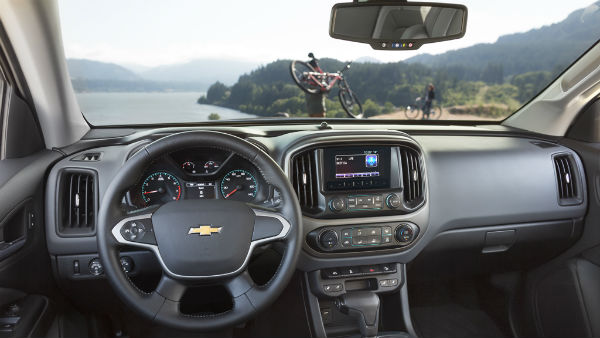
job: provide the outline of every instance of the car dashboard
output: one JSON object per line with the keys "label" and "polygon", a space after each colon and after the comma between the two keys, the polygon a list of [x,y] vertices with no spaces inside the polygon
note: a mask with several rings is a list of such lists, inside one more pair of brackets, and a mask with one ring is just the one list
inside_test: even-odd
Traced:
{"label": "car dashboard", "polygon": [[[466,271],[471,273],[500,272],[510,269],[533,267],[565,251],[580,237],[588,201],[583,166],[575,151],[553,140],[499,126],[427,127],[339,126],[334,130],[313,125],[296,126],[228,127],[220,130],[242,137],[270,156],[286,174],[302,209],[302,248],[296,268],[302,272],[309,293],[307,305],[313,322],[326,333],[336,328],[320,317],[320,308],[332,306],[331,299],[349,292],[367,290],[383,294],[405,289],[408,265],[412,276],[442,276]],[[70,208],[65,197],[73,193],[73,179],[91,181],[89,190],[77,190],[96,212],[108,185],[127,159],[154,140],[181,131],[204,128],[178,128],[97,130],[54,166],[48,176],[46,196],[46,223],[47,243],[57,278],[62,284],[101,278],[95,235],[95,224],[71,224],[63,214]],[[277,210],[282,201],[277,188],[270,185],[251,161],[228,151],[202,146],[178,151],[156,159],[123,194],[122,208],[134,211],[178,200],[203,199],[228,199],[246,202],[254,206]],[[150,251],[122,252],[132,278],[156,271],[156,263]]]}

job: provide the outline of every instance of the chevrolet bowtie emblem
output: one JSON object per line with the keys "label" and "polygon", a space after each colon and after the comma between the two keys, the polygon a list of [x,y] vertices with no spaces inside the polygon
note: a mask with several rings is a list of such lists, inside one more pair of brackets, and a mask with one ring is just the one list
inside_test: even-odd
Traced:
{"label": "chevrolet bowtie emblem", "polygon": [[188,234],[197,234],[201,236],[210,236],[214,233],[220,233],[222,229],[222,227],[214,227],[210,225],[200,225],[202,226],[195,227],[191,227],[189,230]]}

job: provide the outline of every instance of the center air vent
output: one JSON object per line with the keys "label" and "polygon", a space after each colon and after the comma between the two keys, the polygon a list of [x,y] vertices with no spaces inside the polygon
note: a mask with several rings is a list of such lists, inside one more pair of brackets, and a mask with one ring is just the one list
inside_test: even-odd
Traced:
{"label": "center air vent", "polygon": [[582,202],[581,193],[578,183],[578,178],[573,159],[570,155],[565,154],[563,155],[558,155],[554,157],[554,163],[556,174],[559,199],[559,204],[564,205],[574,205]]}
{"label": "center air vent", "polygon": [[402,171],[403,189],[405,206],[411,209],[419,207],[424,200],[424,187],[423,170],[420,155],[417,151],[412,148],[406,147],[401,147],[401,157]]}
{"label": "center air vent", "polygon": [[296,192],[299,201],[302,208],[307,211],[318,209],[318,188],[317,184],[316,155],[316,150],[310,150],[297,155],[292,159],[291,168],[291,174],[292,184]]}
{"label": "center air vent", "polygon": [[58,233],[63,236],[82,236],[94,234],[96,225],[97,193],[96,176],[93,171],[76,169],[76,170],[69,169],[62,172],[60,178],[58,196]]}

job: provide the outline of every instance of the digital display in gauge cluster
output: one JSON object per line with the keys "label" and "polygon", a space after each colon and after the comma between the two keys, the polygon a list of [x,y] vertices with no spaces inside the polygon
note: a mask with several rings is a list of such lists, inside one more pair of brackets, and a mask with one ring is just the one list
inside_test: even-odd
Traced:
{"label": "digital display in gauge cluster", "polygon": [[216,196],[216,184],[213,182],[185,182],[186,198],[189,199],[214,199]]}

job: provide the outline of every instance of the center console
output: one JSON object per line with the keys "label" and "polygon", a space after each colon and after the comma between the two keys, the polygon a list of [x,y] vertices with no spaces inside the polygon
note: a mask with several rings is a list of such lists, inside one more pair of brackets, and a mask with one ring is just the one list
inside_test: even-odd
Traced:
{"label": "center console", "polygon": [[[305,271],[305,282],[309,291],[307,295],[316,336],[321,337],[344,337],[358,333],[364,337],[412,337],[416,335],[410,318],[406,285],[406,265],[408,253],[425,233],[428,223],[427,189],[423,154],[418,144],[404,134],[390,132],[388,136],[374,138],[363,135],[341,136],[334,141],[332,137],[314,138],[292,150],[286,161],[286,171],[291,180],[302,208],[305,243],[299,267]],[[386,307],[393,317],[383,315]]]}
{"label": "center console", "polygon": [[[317,145],[303,149],[291,157],[290,174],[305,216],[315,220],[319,226],[310,229],[306,233],[306,245],[312,252],[321,254],[356,253],[370,251],[401,250],[415,242],[422,230],[421,225],[405,216],[420,210],[426,202],[425,176],[424,165],[421,152],[417,144],[410,142],[374,142],[358,144],[354,142]],[[369,219],[367,224],[362,221]]]}

